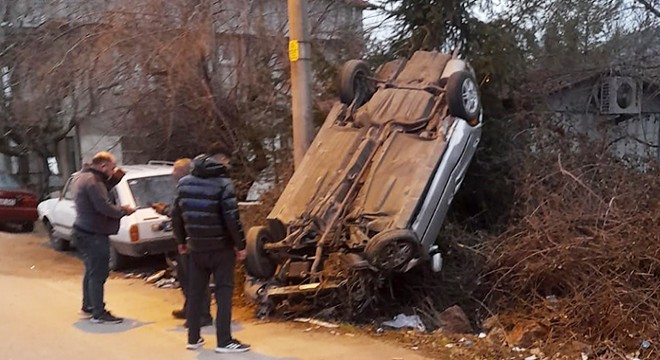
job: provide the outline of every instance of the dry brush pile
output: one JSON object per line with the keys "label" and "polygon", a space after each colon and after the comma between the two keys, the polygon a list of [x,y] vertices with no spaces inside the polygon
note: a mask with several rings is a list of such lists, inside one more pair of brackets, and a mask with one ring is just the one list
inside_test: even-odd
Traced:
{"label": "dry brush pile", "polygon": [[516,172],[516,200],[514,217],[505,231],[482,244],[481,251],[485,254],[486,264],[481,281],[481,299],[508,331],[522,320],[534,320],[538,325],[538,337],[547,347],[577,340],[592,345],[595,349],[638,348],[641,340],[659,341],[660,328],[660,179],[657,167],[641,172],[603,154],[598,148],[555,133],[545,133],[543,141],[538,141],[540,151],[530,154],[520,162]]}

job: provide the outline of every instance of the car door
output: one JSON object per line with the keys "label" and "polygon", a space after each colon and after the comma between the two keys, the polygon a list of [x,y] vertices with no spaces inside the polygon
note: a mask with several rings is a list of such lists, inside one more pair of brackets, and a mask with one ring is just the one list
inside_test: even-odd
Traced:
{"label": "car door", "polygon": [[72,229],[76,216],[75,204],[73,200],[72,183],[73,176],[66,183],[62,194],[52,211],[52,225],[56,233],[63,238],[70,240],[72,235]]}

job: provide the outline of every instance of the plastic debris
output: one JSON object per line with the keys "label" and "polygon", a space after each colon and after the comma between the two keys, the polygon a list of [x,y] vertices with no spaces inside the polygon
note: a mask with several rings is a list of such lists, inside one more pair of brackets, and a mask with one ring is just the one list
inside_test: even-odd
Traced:
{"label": "plastic debris", "polygon": [[536,360],[539,358],[535,355],[532,355],[527,357],[523,360]]}
{"label": "plastic debris", "polygon": [[482,339],[487,337],[487,334],[485,332],[481,332],[480,334],[479,332],[478,338]]}
{"label": "plastic debris", "polygon": [[154,286],[161,288],[173,288],[175,287],[176,279],[174,278],[162,278],[153,284],[156,285]]}
{"label": "plastic debris", "polygon": [[297,318],[293,321],[307,323],[327,328],[337,328],[340,326],[339,325],[315,319],[309,318]]}
{"label": "plastic debris", "polygon": [[641,340],[640,343],[641,347],[644,349],[649,349],[651,347],[651,343],[649,341],[645,340]]}
{"label": "plastic debris", "polygon": [[166,276],[166,270],[162,270],[160,271],[155,273],[147,278],[146,281],[149,283],[154,283]]}
{"label": "plastic debris", "polygon": [[417,315],[412,315],[408,316],[404,314],[400,314],[395,316],[393,320],[386,321],[382,323],[382,325],[397,329],[406,328],[411,328],[424,333],[426,329],[419,316]]}
{"label": "plastic debris", "polygon": [[581,360],[588,360],[589,358],[589,356],[587,354],[583,353],[581,353]]}

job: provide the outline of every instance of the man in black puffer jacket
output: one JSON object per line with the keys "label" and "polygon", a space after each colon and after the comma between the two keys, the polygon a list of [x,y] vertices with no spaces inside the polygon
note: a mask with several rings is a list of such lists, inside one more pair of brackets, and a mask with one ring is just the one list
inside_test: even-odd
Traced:
{"label": "man in black puffer jacket", "polygon": [[234,187],[228,175],[230,153],[225,147],[215,146],[209,153],[194,158],[192,174],[180,179],[177,189],[177,195],[172,210],[172,223],[181,254],[188,251],[190,255],[189,275],[190,285],[187,310],[188,332],[188,342],[187,349],[194,350],[203,346],[205,340],[200,337],[200,315],[205,289],[212,273],[215,280],[215,295],[217,306],[216,325],[217,347],[215,351],[219,353],[243,352],[249,350],[250,346],[232,338],[230,329],[231,319],[234,269],[236,260],[242,261],[246,255],[244,234],[240,220]]}

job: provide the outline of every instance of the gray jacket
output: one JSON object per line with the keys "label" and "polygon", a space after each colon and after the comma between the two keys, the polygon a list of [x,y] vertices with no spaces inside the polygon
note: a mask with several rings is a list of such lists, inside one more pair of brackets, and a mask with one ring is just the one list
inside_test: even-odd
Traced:
{"label": "gray jacket", "polygon": [[111,203],[108,194],[108,187],[105,180],[105,175],[100,172],[89,167],[85,166],[81,172],[73,179],[73,195],[77,214],[73,227],[79,230],[90,233],[102,235],[112,235],[118,232],[120,224],[120,220],[125,214],[120,206]]}

